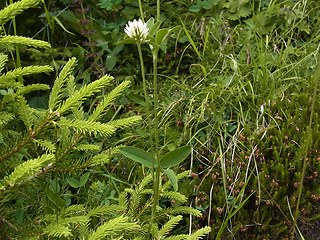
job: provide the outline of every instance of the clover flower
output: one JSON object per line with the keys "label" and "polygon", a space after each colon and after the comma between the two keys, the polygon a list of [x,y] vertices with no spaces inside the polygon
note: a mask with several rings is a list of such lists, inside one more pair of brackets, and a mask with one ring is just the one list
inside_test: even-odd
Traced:
{"label": "clover flower", "polygon": [[141,19],[137,20],[139,21],[135,20],[133,22],[129,21],[124,30],[125,32],[128,36],[136,41],[140,42],[144,42],[145,41],[148,34],[149,30],[146,23],[143,23]]}

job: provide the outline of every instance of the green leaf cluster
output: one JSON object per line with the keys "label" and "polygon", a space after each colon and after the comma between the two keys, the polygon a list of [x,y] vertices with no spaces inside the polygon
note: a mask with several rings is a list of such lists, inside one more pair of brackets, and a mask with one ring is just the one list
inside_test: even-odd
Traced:
{"label": "green leaf cluster", "polygon": [[[49,74],[54,70],[51,66],[30,66],[16,68],[10,71],[5,71],[5,66],[9,58],[4,54],[0,54],[0,199],[0,213],[1,222],[8,233],[17,229],[11,222],[15,220],[11,213],[10,202],[16,199],[16,192],[24,186],[30,190],[30,182],[39,180],[44,177],[54,169],[77,169],[92,166],[105,164],[114,153],[118,152],[118,148],[104,149],[90,141],[90,136],[98,136],[109,137],[119,129],[131,126],[137,123],[141,118],[136,116],[105,122],[104,116],[108,108],[123,91],[130,86],[130,81],[125,81],[115,88],[108,94],[104,94],[101,101],[89,112],[84,110],[83,106],[86,100],[94,97],[112,83],[113,77],[107,75],[77,89],[73,74],[77,65],[76,59],[72,58],[67,62],[58,75],[54,83],[48,99],[48,109],[33,108],[29,105],[27,95],[36,91],[50,91],[50,86],[43,84],[25,84],[23,78],[27,76]],[[49,224],[45,232],[52,236],[60,237],[65,236],[70,236],[72,224],[87,224],[89,220],[83,216],[71,216],[61,212],[63,222]],[[46,49],[50,47],[48,43],[38,40],[16,36],[10,36],[2,35],[0,39],[0,46],[9,49],[21,46]],[[3,24],[25,10],[35,6],[44,1],[23,0],[10,5],[0,12],[0,22]],[[42,194],[54,204],[54,209],[59,211],[65,207],[66,201],[59,196],[56,190],[44,187]],[[67,179],[71,186],[78,188],[86,184],[89,178],[89,173],[85,173],[80,180],[72,178]],[[99,239],[93,235],[92,239]],[[85,158],[81,155],[85,152]],[[113,226],[111,221],[109,226]]]}
{"label": "green leaf cluster", "polygon": [[[169,168],[177,165],[185,159],[189,155],[191,151],[191,147],[189,146],[184,146],[176,149],[164,155],[160,160],[160,167],[165,170],[165,172],[168,178],[171,182],[173,186],[176,191],[178,190],[178,185],[176,177],[173,171]],[[120,149],[120,151],[123,155],[131,159],[136,162],[140,163],[150,168],[154,168],[158,166],[158,164],[155,158],[149,153],[141,149],[134,147],[124,147]]]}
{"label": "green leaf cluster", "polygon": [[[81,238],[88,239],[146,239],[146,235],[149,227],[151,208],[154,198],[146,198],[143,196],[153,194],[152,183],[152,175],[148,175],[137,185],[122,192],[118,199],[118,204],[104,205],[97,206],[91,209],[82,205],[73,205],[63,208],[58,215],[50,214],[41,219],[43,231],[45,236],[69,239]],[[155,222],[152,227],[150,239],[202,239],[211,231],[211,227],[205,227],[197,230],[190,235],[186,234],[171,234],[176,226],[182,221],[184,214],[200,217],[201,215],[200,211],[190,207],[185,206],[186,198],[180,193],[169,190],[170,184],[168,182],[160,187],[162,199],[168,199],[172,202],[172,206],[167,208],[158,205],[156,217],[160,227]],[[188,176],[187,171],[177,175],[177,179],[180,180]],[[91,224],[98,219],[103,219],[99,224],[95,225]]]}
{"label": "green leaf cluster", "polygon": [[227,0],[229,1],[223,0],[197,0],[196,4],[189,7],[189,11],[194,12],[199,12],[202,10],[218,12],[220,15],[221,11],[225,17],[230,20],[237,20],[243,17],[246,17],[253,13],[252,12],[252,11],[254,3],[250,3],[255,1],[243,0]]}

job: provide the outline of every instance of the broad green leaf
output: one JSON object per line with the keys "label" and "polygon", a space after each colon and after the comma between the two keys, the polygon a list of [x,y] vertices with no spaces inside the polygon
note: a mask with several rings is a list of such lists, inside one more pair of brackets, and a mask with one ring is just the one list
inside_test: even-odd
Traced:
{"label": "broad green leaf", "polygon": [[116,64],[116,56],[112,53],[108,55],[105,62],[105,65],[108,71],[112,70]]}
{"label": "broad green leaf", "polygon": [[189,146],[183,146],[172,151],[163,156],[161,160],[160,159],[160,164],[162,168],[169,168],[179,164],[181,162],[189,155],[191,151],[191,147]]}
{"label": "broad green leaf", "polygon": [[120,152],[125,156],[148,167],[151,168],[153,167],[153,163],[155,168],[157,165],[156,161],[152,156],[151,154],[141,149],[134,147],[124,147],[120,149]]}
{"label": "broad green leaf", "polygon": [[80,185],[80,187],[85,185],[88,180],[90,173],[91,172],[86,172],[86,173],[82,175],[79,181]]}
{"label": "broad green leaf", "polygon": [[193,5],[189,7],[189,11],[194,12],[199,12],[201,8],[200,4],[196,4],[198,5]]}
{"label": "broad green leaf", "polygon": [[167,169],[166,171],[165,169],[165,172],[173,187],[175,191],[178,191],[178,182],[175,174],[171,169]]}
{"label": "broad green leaf", "polygon": [[152,17],[150,18],[149,19],[146,24],[147,28],[150,30],[154,24],[154,18]]}
{"label": "broad green leaf", "polygon": [[20,208],[16,210],[15,213],[15,217],[18,222],[21,223],[23,222],[24,215],[24,211]]}
{"label": "broad green leaf", "polygon": [[69,184],[74,188],[79,188],[80,186],[80,182],[76,179],[71,177],[66,179]]}
{"label": "broad green leaf", "polygon": [[62,209],[66,204],[65,200],[64,200],[59,196],[60,195],[52,191],[48,188],[45,191],[45,193],[49,200],[56,205],[57,208]]}
{"label": "broad green leaf", "polygon": [[160,45],[167,35],[169,31],[169,29],[160,29],[156,34],[156,35],[155,39],[157,44]]}
{"label": "broad green leaf", "polygon": [[80,180],[78,180],[74,178],[71,177],[66,179],[69,184],[74,188],[79,188],[85,185],[88,180],[90,173],[91,172],[88,172],[86,173],[81,176]]}
{"label": "broad green leaf", "polygon": [[[150,36],[154,36],[157,32],[162,22],[160,21],[158,22],[156,22],[150,29],[149,27],[149,31],[148,35]],[[148,24],[147,25],[148,27]]]}
{"label": "broad green leaf", "polygon": [[180,26],[176,26],[170,29],[169,30],[168,35],[169,35],[176,30],[182,28]]}

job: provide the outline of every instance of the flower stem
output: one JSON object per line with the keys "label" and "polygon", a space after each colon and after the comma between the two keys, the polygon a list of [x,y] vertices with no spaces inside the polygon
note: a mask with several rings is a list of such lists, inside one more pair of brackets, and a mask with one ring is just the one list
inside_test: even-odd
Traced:
{"label": "flower stem", "polygon": [[160,0],[157,0],[157,22],[161,21],[160,20]]}
{"label": "flower stem", "polygon": [[138,0],[139,4],[140,13],[142,21],[144,22],[142,23],[146,22],[144,20],[144,16],[142,6],[141,0]]}
{"label": "flower stem", "polygon": [[142,77],[143,81],[143,86],[145,101],[148,107],[149,103],[147,92],[146,82],[145,75],[144,64],[142,52],[141,47],[141,43],[138,43],[137,41],[137,46],[140,60],[141,70]]}
{"label": "flower stem", "polygon": [[158,110],[157,112],[158,104],[158,95],[157,90],[158,92],[157,79],[157,68],[158,54],[158,50],[157,48],[152,51],[153,55],[153,66],[154,86],[154,115],[155,125],[154,127],[155,131],[154,136],[155,134],[155,153],[157,164],[155,181],[154,190],[154,203],[152,211],[152,219],[155,219],[156,209],[159,203],[159,192],[160,178],[161,170],[159,152],[159,139],[158,118]]}

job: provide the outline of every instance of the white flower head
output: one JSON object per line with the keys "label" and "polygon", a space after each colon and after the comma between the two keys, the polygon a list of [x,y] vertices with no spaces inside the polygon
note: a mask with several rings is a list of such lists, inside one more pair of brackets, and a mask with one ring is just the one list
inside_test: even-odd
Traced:
{"label": "white flower head", "polygon": [[143,23],[141,19],[137,20],[139,21],[135,20],[133,22],[129,21],[124,30],[125,32],[128,36],[136,41],[143,42],[145,41],[148,34],[149,30],[146,23]]}

